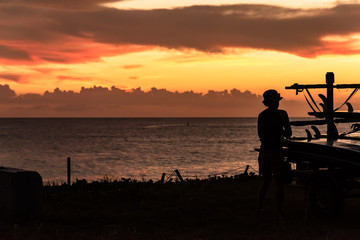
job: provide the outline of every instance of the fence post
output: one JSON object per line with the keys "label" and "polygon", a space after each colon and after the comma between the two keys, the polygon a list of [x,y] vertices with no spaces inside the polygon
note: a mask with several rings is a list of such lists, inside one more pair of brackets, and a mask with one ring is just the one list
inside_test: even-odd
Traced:
{"label": "fence post", "polygon": [[164,183],[165,179],[165,175],[167,174],[163,173],[162,174],[161,179],[161,183]]}
{"label": "fence post", "polygon": [[69,156],[67,159],[67,183],[69,187],[71,184],[71,160]]}
{"label": "fence post", "polygon": [[174,171],[179,179],[181,181],[179,182],[184,182],[184,181],[179,171],[177,169],[175,170]]}
{"label": "fence post", "polygon": [[248,165],[247,164],[245,170],[243,174],[246,175],[248,175],[248,171],[250,166]]}

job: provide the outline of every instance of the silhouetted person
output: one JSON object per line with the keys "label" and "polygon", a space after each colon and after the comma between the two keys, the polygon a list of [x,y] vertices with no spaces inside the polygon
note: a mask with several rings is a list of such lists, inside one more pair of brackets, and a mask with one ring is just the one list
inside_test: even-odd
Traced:
{"label": "silhouetted person", "polygon": [[276,194],[277,210],[279,214],[282,214],[283,190],[283,185],[281,181],[277,176],[278,173],[283,162],[282,145],[282,138],[290,138],[292,134],[288,116],[286,111],[278,109],[279,105],[279,102],[282,98],[276,90],[270,90],[264,91],[263,98],[263,104],[268,107],[258,115],[258,133],[261,143],[258,161],[259,161],[259,172],[262,178],[262,181],[259,189],[258,198],[257,215],[262,211],[263,203],[273,175],[275,180],[276,188]]}

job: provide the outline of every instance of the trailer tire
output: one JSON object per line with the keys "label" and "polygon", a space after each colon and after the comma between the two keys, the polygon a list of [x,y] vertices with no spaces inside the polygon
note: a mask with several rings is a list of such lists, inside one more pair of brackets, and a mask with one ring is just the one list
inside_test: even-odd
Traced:
{"label": "trailer tire", "polygon": [[317,216],[329,218],[336,217],[340,215],[343,209],[344,203],[344,196],[343,192],[330,177],[323,177],[314,182],[310,188],[309,195],[309,202],[310,208],[313,214]]}

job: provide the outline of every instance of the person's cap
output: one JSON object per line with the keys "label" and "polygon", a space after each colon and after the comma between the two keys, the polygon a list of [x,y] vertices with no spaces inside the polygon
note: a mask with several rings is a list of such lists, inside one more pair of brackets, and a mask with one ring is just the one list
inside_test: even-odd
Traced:
{"label": "person's cap", "polygon": [[268,90],[263,93],[263,97],[265,102],[274,101],[281,101],[279,100],[283,99],[277,91],[273,89],[269,89],[271,90]]}

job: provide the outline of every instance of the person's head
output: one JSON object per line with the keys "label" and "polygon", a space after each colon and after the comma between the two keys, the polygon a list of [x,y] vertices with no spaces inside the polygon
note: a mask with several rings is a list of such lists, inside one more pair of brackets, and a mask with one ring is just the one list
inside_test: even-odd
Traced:
{"label": "person's head", "polygon": [[265,106],[272,108],[278,108],[279,104],[279,102],[282,98],[279,93],[276,90],[272,89],[271,89],[264,92],[263,95],[264,100],[262,101]]}

